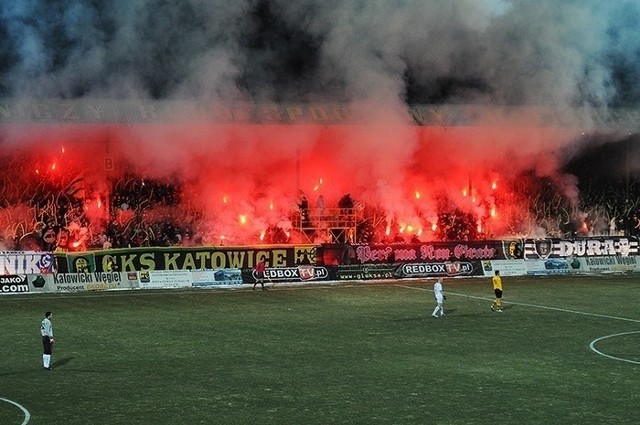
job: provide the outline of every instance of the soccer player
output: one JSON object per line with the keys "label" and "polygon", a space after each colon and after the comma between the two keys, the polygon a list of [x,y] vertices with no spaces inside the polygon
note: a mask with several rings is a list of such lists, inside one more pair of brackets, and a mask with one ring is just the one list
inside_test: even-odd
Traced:
{"label": "soccer player", "polygon": [[434,285],[434,294],[437,304],[432,314],[433,317],[438,317],[438,312],[440,312],[440,316],[444,316],[444,309],[443,307],[444,295],[442,283],[442,279],[438,279]]}
{"label": "soccer player", "polygon": [[266,259],[262,258],[255,267],[254,274],[256,280],[253,286],[254,291],[256,286],[259,282],[261,285],[262,290],[266,290],[267,289],[264,284],[266,267],[265,260]]}
{"label": "soccer player", "polygon": [[502,313],[502,305],[502,281],[499,270],[496,270],[494,275],[492,281],[495,297],[493,302],[491,306],[491,310]]}
{"label": "soccer player", "polygon": [[53,335],[53,329],[51,321],[52,313],[53,312],[47,311],[44,318],[41,323],[40,329],[41,333],[43,346],[44,350],[43,359],[43,365],[45,370],[52,370],[51,364],[52,346],[55,342]]}

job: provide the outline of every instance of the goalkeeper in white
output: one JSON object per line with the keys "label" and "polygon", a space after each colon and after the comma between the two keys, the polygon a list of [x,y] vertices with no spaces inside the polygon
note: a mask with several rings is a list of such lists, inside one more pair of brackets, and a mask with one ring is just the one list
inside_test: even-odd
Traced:
{"label": "goalkeeper in white", "polygon": [[43,365],[45,370],[52,370],[51,364],[52,346],[55,342],[53,335],[53,329],[51,321],[52,313],[49,311],[47,311],[44,318],[41,323],[40,329],[41,333],[43,346],[44,350],[43,359]]}
{"label": "goalkeeper in white", "polygon": [[444,295],[442,283],[442,279],[440,278],[435,282],[433,290],[434,290],[434,294],[437,304],[432,314],[433,317],[438,317],[438,312],[440,316],[444,316],[444,310],[443,303],[445,299],[445,295]]}

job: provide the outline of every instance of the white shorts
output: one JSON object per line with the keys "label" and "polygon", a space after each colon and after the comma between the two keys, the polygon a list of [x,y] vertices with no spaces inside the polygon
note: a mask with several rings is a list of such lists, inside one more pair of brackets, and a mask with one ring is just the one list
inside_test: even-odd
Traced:
{"label": "white shorts", "polygon": [[435,295],[436,302],[439,304],[442,304],[443,302],[443,298],[442,294],[439,294]]}

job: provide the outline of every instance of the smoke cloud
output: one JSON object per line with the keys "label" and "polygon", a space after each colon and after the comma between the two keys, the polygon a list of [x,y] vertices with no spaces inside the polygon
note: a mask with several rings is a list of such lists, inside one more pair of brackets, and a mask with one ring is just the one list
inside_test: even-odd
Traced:
{"label": "smoke cloud", "polygon": [[636,1],[580,1],[464,0],[453,2],[443,0],[383,2],[331,0],[327,1],[303,0],[294,3],[280,0],[209,1],[171,2],[160,0],[67,1],[17,0],[0,5],[0,52],[3,95],[63,97],[97,96],[170,98],[174,97],[227,99],[236,97],[274,100],[362,99],[437,102],[463,100],[509,103],[592,105],[638,100],[638,88],[626,93],[638,72],[639,31],[636,24],[640,9]]}
{"label": "smoke cloud", "polygon": [[[588,112],[593,107],[636,106],[639,98],[640,6],[636,1],[474,0],[402,0],[393,2],[361,0],[244,0],[232,1],[100,0],[85,2],[66,0],[17,0],[0,4],[0,97],[19,99],[147,99],[151,101],[182,101],[205,105],[234,102],[334,102],[357,105],[367,111],[364,122],[354,125],[220,125],[176,109],[186,120],[169,124],[118,126],[82,131],[61,126],[38,133],[2,129],[3,146],[28,147],[57,143],[95,143],[104,154],[148,177],[177,179],[210,217],[217,238],[237,224],[237,217],[247,213],[257,228],[283,220],[301,189],[312,199],[321,193],[333,204],[346,192],[364,203],[383,206],[389,221],[427,227],[436,218],[444,196],[449,204],[487,218],[498,197],[490,186],[498,181],[510,187],[524,170],[555,182],[564,194],[578,204],[579,181],[563,172],[563,165],[579,152],[585,126],[541,127],[539,115],[500,113],[515,105]],[[407,117],[407,104],[475,104],[495,108],[499,116],[488,125],[416,128]],[[530,228],[515,229],[504,222],[493,233],[528,233]],[[92,169],[84,148],[78,149],[77,160]],[[483,203],[468,200],[475,194]],[[238,243],[251,238],[237,235]]]}

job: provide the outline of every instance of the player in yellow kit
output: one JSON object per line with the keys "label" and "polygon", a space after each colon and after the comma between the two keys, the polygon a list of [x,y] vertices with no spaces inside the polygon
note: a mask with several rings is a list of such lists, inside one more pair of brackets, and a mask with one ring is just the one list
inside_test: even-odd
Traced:
{"label": "player in yellow kit", "polygon": [[493,302],[491,306],[491,311],[502,312],[502,291],[503,293],[502,285],[502,281],[499,270],[496,270],[494,275],[492,281],[495,297]]}

